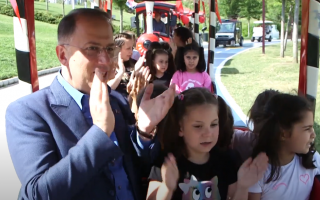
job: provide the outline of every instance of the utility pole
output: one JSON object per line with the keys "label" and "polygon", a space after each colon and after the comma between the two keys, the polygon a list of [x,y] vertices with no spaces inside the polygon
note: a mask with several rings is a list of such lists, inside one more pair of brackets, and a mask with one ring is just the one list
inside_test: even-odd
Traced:
{"label": "utility pole", "polygon": [[266,31],[265,26],[265,0],[262,1],[263,6],[262,4],[263,10],[262,14],[263,16],[262,15],[263,20],[262,18],[263,22],[263,28],[262,32],[263,30],[262,43],[262,53],[265,54],[265,29]]}

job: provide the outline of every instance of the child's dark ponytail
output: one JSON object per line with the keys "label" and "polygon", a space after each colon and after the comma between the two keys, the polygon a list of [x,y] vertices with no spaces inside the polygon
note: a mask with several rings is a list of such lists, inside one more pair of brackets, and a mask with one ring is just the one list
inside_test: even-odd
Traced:
{"label": "child's dark ponytail", "polygon": [[234,121],[231,109],[227,104],[222,97],[215,95],[218,99],[218,106],[219,114],[218,112],[219,120],[219,135],[217,145],[221,150],[227,150],[230,146],[234,131],[233,128]]}

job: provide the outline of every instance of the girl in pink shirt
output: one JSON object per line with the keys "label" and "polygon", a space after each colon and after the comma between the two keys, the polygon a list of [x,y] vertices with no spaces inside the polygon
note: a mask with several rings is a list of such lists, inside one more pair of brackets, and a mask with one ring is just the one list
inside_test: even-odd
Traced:
{"label": "girl in pink shirt", "polygon": [[179,70],[175,72],[170,82],[176,84],[176,92],[179,93],[193,87],[203,87],[209,89],[211,92],[211,79],[209,75],[205,72],[206,66],[205,67],[204,51],[202,47],[201,47],[193,40],[189,45],[188,43],[185,47],[181,47],[177,50],[177,54],[176,54],[178,62],[176,67]]}

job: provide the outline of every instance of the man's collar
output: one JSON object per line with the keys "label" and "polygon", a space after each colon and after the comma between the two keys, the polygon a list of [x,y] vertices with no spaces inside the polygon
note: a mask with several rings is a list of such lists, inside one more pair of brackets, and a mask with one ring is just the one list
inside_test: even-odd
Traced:
{"label": "man's collar", "polygon": [[79,91],[73,87],[73,86],[64,79],[61,73],[61,70],[60,70],[57,76],[57,78],[59,82],[63,87],[75,101],[82,111],[82,105],[81,100],[84,94]]}

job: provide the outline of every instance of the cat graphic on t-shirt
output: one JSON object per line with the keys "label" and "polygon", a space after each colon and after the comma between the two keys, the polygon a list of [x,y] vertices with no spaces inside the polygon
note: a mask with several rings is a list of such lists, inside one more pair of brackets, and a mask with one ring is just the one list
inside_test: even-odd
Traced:
{"label": "cat graphic on t-shirt", "polygon": [[179,187],[183,192],[182,196],[182,200],[221,200],[221,199],[218,188],[218,180],[217,176],[216,176],[210,180],[212,181],[206,181],[198,182],[195,176],[192,175],[190,179],[184,179],[184,183],[179,183]]}

